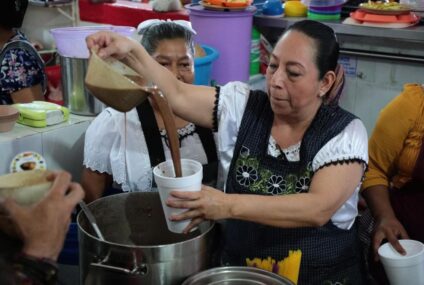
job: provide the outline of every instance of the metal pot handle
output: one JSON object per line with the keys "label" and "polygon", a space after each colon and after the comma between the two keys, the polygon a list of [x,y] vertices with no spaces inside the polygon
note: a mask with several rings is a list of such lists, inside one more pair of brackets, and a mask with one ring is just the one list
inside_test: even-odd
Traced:
{"label": "metal pot handle", "polygon": [[142,275],[140,276],[147,275],[149,272],[149,268],[147,264],[143,263],[137,264],[135,256],[134,257],[133,269],[124,268],[107,264],[106,264],[109,260],[110,251],[106,257],[99,261],[90,263],[91,266],[107,270],[123,273],[130,275]]}
{"label": "metal pot handle", "polygon": [[130,269],[114,266],[105,264],[101,261],[97,263],[92,263],[90,264],[91,266],[103,269],[108,270],[114,271],[131,275],[147,275],[148,273],[148,268],[147,264],[141,264],[130,270]]}

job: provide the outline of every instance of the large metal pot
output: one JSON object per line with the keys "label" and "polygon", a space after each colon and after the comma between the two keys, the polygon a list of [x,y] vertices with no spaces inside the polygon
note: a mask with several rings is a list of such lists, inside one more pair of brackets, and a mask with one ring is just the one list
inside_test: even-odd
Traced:
{"label": "large metal pot", "polygon": [[81,58],[73,58],[60,56],[62,86],[65,106],[69,109],[71,113],[79,115],[94,116],[101,112],[105,107],[105,105],[90,93],[85,86],[84,82],[89,59]]}
{"label": "large metal pot", "polygon": [[95,201],[88,205],[96,219],[100,230],[106,241],[99,241],[83,213],[79,214],[77,218],[79,239],[80,261],[80,276],[81,284],[93,285],[124,284],[179,285],[189,276],[211,267],[211,257],[213,250],[214,223],[206,221],[199,225],[198,229],[188,235],[171,233],[167,228],[165,219],[158,192],[134,192],[109,196]]}
{"label": "large metal pot", "polygon": [[243,267],[229,266],[227,267],[219,267],[210,269],[199,273],[189,278],[182,283],[182,285],[231,285],[295,285],[290,280],[268,271],[252,267]]}

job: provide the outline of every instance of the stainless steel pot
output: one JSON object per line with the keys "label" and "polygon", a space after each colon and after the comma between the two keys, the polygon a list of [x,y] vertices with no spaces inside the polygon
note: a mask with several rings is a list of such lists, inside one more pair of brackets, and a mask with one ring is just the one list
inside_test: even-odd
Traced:
{"label": "stainless steel pot", "polygon": [[199,273],[189,278],[181,284],[184,285],[246,285],[294,285],[294,283],[289,280],[278,275],[261,269],[250,267],[230,267],[223,267],[213,268]]}
{"label": "stainless steel pot", "polygon": [[92,202],[88,206],[97,220],[97,224],[105,239],[103,242],[97,238],[84,214],[79,214],[77,218],[79,239],[80,261],[80,276],[81,284],[100,285],[132,284],[171,285],[179,285],[189,276],[211,267],[211,256],[213,252],[214,222],[203,222],[198,229],[188,235],[171,233],[167,228],[165,219],[158,192],[134,192],[109,196]]}
{"label": "stainless steel pot", "polygon": [[85,86],[84,82],[89,59],[77,58],[62,57],[61,55],[60,59],[62,83],[64,102],[65,106],[69,108],[70,112],[74,114],[81,115],[94,116],[101,112],[105,107],[105,105],[90,93]]}

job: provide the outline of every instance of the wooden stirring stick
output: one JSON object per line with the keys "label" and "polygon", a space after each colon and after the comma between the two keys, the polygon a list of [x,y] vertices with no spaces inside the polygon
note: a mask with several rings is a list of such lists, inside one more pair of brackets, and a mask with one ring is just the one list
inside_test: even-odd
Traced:
{"label": "wooden stirring stick", "polygon": [[182,171],[180,154],[179,145],[179,140],[177,135],[177,131],[174,119],[172,114],[173,114],[168,102],[161,92],[156,88],[149,88],[150,97],[151,97],[158,107],[164,123],[168,138],[170,150],[175,172],[176,177],[182,177]]}

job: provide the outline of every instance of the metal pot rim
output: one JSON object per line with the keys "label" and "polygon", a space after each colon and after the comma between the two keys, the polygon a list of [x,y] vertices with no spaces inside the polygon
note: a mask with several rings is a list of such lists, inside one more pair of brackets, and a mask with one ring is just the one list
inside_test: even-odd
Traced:
{"label": "metal pot rim", "polygon": [[225,274],[237,273],[241,273],[247,275],[244,277],[254,280],[255,277],[268,277],[272,278],[276,281],[281,282],[278,284],[284,284],[288,285],[295,284],[291,280],[271,272],[261,269],[255,267],[241,266],[223,266],[221,267],[217,267],[206,270],[193,275],[184,281],[182,284],[183,285],[201,284],[196,282],[200,282],[203,279],[215,275],[217,276],[221,274],[225,277]]}
{"label": "metal pot rim", "polygon": [[[77,216],[77,222],[78,230],[82,232],[89,237],[95,240],[101,244],[105,244],[111,246],[124,248],[137,249],[159,249],[171,246],[184,246],[189,243],[193,242],[194,240],[199,239],[204,236],[205,236],[211,232],[215,226],[215,221],[210,220],[204,221],[210,223],[210,225],[206,231],[190,239],[184,240],[184,241],[166,244],[154,245],[136,245],[124,244],[112,242],[106,240],[102,241],[96,236],[91,234],[84,229],[80,224],[80,220],[83,218],[80,216],[85,214],[81,210]],[[97,200],[86,205],[89,206],[97,201]],[[116,194],[117,195],[127,195],[128,193]]]}

